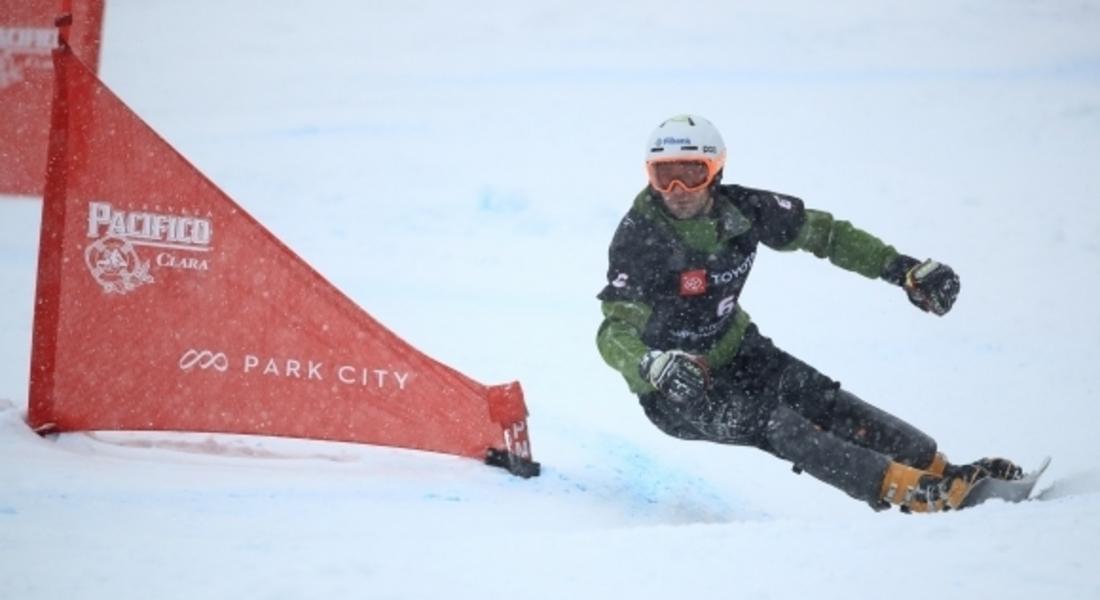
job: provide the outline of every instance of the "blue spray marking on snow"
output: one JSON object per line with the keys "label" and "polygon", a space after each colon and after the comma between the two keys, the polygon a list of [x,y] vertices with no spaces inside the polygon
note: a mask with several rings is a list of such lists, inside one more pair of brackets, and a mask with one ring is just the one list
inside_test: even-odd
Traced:
{"label": "blue spray marking on snow", "polygon": [[574,429],[568,433],[576,449],[589,458],[578,465],[544,463],[542,477],[521,483],[527,487],[537,487],[539,493],[566,499],[574,496],[587,501],[594,501],[614,507],[632,522],[668,525],[756,520],[766,518],[767,514],[737,498],[732,498],[709,482],[680,467],[664,461],[625,439],[607,434],[583,434]]}
{"label": "blue spray marking on snow", "polygon": [[512,216],[525,212],[529,203],[527,199],[515,193],[499,191],[489,186],[485,186],[478,195],[477,208],[479,212],[497,215]]}
{"label": "blue spray marking on snow", "polygon": [[[718,490],[703,479],[663,463],[626,441],[606,436],[598,441],[613,461],[609,466],[613,477],[609,484],[610,491],[632,501],[631,512],[639,515],[655,511],[679,521],[704,521],[729,520],[735,517],[735,511]],[[603,467],[590,463],[585,470],[598,473]]]}
{"label": "blue spray marking on snow", "polygon": [[477,215],[482,218],[487,217],[498,227],[503,223],[512,230],[528,235],[542,236],[549,232],[553,226],[545,218],[530,210],[530,201],[527,196],[518,192],[499,190],[489,185],[485,185],[477,195],[476,204]]}
{"label": "blue spray marking on snow", "polygon": [[450,494],[429,493],[422,497],[424,500],[433,501],[453,502],[455,503],[464,501],[464,499],[458,495]]}

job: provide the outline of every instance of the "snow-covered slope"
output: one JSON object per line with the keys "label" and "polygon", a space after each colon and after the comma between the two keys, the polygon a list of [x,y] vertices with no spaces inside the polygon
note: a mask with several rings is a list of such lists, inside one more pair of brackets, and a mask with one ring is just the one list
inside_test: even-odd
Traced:
{"label": "snow-covered slope", "polygon": [[[1100,533],[1100,474],[1095,467],[1100,313],[1095,308],[1100,240],[1100,4],[1093,2],[966,2],[932,5],[869,2],[704,3],[688,11],[649,1],[618,5],[563,0],[548,4],[415,2],[383,7],[348,0],[317,3],[110,0],[100,74],[136,111],[238,201],[378,319],[429,354],[485,382],[521,379],[527,393],[534,451],[545,475],[527,482],[458,458],[339,444],[226,436],[98,433],[40,439],[24,427],[38,216],[34,199],[0,200],[0,597],[538,597],[812,597],[1084,598],[1100,596],[1094,541]],[[645,136],[660,119],[686,110],[704,114],[721,127],[730,147],[727,180],[789,192],[881,236],[908,253],[945,260],[961,272],[963,293],[953,313],[940,320],[913,309],[898,290],[833,268],[809,255],[761,254],[742,302],[766,334],[865,398],[929,430],[952,458],[1004,454],[1029,465],[1054,455],[1041,502],[926,517],[874,512],[758,451],[668,440],[649,424],[619,378],[602,364],[593,345],[609,235],[643,181],[641,158]]]}

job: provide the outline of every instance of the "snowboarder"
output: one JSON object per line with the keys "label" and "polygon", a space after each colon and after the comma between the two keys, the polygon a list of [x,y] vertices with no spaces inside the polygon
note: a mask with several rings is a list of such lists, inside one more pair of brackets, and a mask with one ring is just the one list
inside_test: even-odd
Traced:
{"label": "snowboarder", "polygon": [[604,317],[596,338],[602,358],[625,377],[631,391],[637,394],[647,417],[665,433],[679,438],[758,447],[879,510],[898,504],[903,511],[930,512],[959,508],[974,483],[983,478],[1018,479],[1022,470],[1006,459],[988,458],[968,464],[950,464],[933,439],[908,423],[865,402],[807,364],[779,349],[757,327],[737,301],[754,261],[759,243],[778,251],[805,250],[839,267],[901,287],[915,306],[941,317],[950,310],[960,289],[959,278],[949,266],[933,260],[919,261],[826,212],[806,208],[798,197],[721,182],[727,150],[718,130],[704,118],[685,114],[664,121],[647,140],[646,161],[649,182],[620,223],[609,248],[608,283],[599,295]]}

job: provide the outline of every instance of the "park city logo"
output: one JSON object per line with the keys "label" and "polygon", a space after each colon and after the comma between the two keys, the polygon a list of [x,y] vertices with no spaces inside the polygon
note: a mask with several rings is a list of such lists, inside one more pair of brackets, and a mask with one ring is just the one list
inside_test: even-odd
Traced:
{"label": "park city logo", "polygon": [[377,365],[369,366],[344,362],[332,364],[313,357],[277,357],[256,353],[246,353],[232,357],[223,351],[192,347],[183,351],[178,361],[178,369],[186,373],[213,372],[224,374],[231,372],[250,378],[260,378],[285,381],[294,380],[306,382],[332,382],[339,385],[400,393],[405,391],[416,378],[416,373]]}
{"label": "park city logo", "polygon": [[51,51],[57,44],[58,35],[56,28],[15,27],[0,27],[0,90],[23,81],[27,72],[31,70],[47,70],[52,68]]}
{"label": "park city logo", "polygon": [[[158,212],[117,210],[109,202],[93,201],[89,203],[87,236],[95,240],[85,248],[84,256],[86,265],[93,278],[107,294],[126,294],[155,281],[151,271],[152,267],[198,271],[209,271],[209,260],[204,253],[210,253],[213,230],[212,219],[192,215],[164,214]],[[154,255],[152,264],[139,254],[138,248],[149,248]]]}
{"label": "park city logo", "polygon": [[181,357],[179,361],[180,370],[187,371],[194,369],[203,370],[212,369],[223,373],[227,371],[229,367],[229,360],[225,353],[206,350],[187,349]]}

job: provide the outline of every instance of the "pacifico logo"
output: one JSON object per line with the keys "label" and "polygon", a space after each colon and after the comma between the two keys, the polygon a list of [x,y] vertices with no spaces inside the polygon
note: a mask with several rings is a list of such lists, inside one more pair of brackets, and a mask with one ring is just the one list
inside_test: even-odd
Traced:
{"label": "pacifico logo", "polygon": [[[126,294],[145,284],[155,282],[150,266],[197,271],[209,271],[211,262],[204,254],[212,250],[213,226],[211,218],[192,215],[152,212],[144,210],[136,211],[117,210],[108,202],[94,201],[89,203],[87,227],[87,236],[96,240],[85,248],[85,262],[93,277],[106,293]],[[137,247],[153,248],[156,252],[151,265],[149,260],[142,260]]]}
{"label": "pacifico logo", "polygon": [[26,71],[39,69],[44,70],[52,68],[50,53],[57,44],[58,35],[56,28],[17,27],[0,27],[0,90],[24,80]]}
{"label": "pacifico logo", "polygon": [[97,241],[85,248],[85,262],[93,277],[107,293],[125,294],[146,283],[151,283],[155,280],[149,273],[149,263],[140,259],[131,243],[124,239],[109,237]]}

